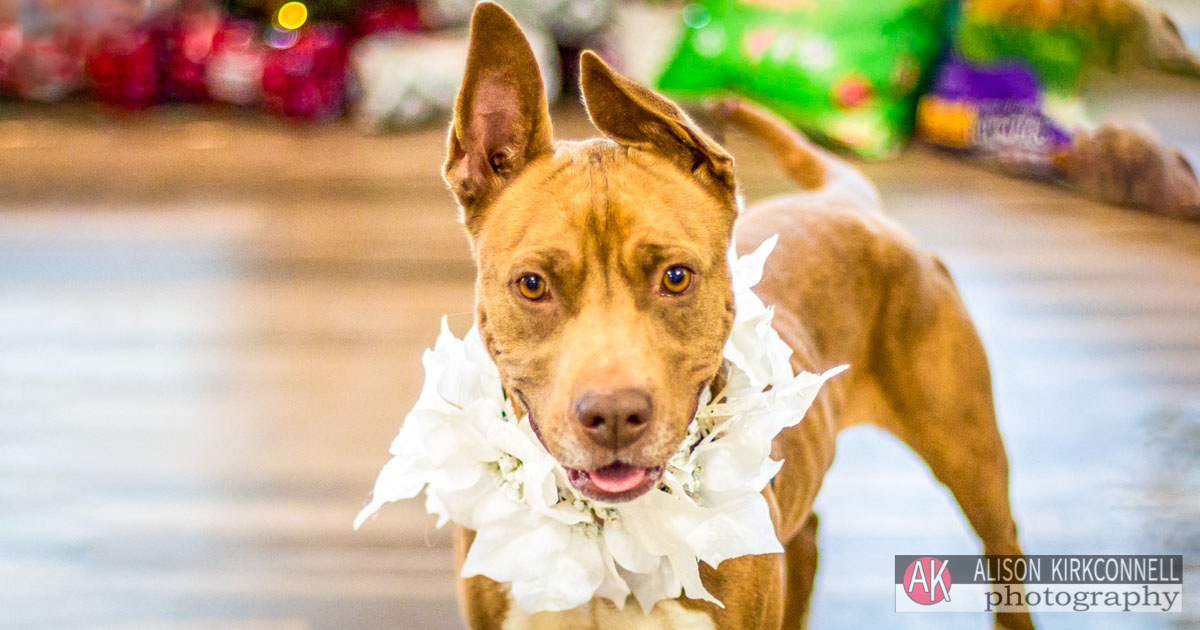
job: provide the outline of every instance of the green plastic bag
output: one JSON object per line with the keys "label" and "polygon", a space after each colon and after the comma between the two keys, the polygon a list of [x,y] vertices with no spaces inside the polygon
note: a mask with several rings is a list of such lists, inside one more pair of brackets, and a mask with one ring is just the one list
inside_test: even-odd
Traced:
{"label": "green plastic bag", "polygon": [[757,101],[787,118],[817,140],[845,148],[872,159],[894,155],[912,132],[916,102],[929,68],[944,46],[952,1],[946,0],[706,0],[689,5],[683,10],[684,34],[676,55],[669,61],[657,84],[662,91],[684,100],[731,93]]}

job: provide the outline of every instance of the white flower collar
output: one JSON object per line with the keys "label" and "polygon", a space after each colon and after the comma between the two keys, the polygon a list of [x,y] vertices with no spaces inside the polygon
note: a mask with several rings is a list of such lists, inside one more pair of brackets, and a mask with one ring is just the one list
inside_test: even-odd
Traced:
{"label": "white flower collar", "polygon": [[461,341],[449,331],[444,317],[436,346],[422,357],[427,376],[420,397],[390,448],[394,457],[381,469],[370,504],[356,517],[355,528],[384,504],[425,493],[427,511],[439,516],[438,527],[452,520],[477,533],[462,568],[463,577],[479,575],[511,584],[511,595],[526,613],[572,609],[600,596],[622,608],[631,594],[648,613],[658,601],[685,596],[721,604],[700,582],[699,561],[716,567],[725,559],[752,554],[782,553],[762,490],[783,464],[770,458],[772,440],[781,430],[799,423],[825,381],[846,368],[838,367],[819,375],[792,372],[789,361],[792,352],[770,324],[774,313],[751,290],[761,279],[764,263],[778,240],[774,236],[749,255],[738,258],[730,248],[730,265],[737,315],[723,353],[729,367],[726,387],[713,398],[706,391],[680,451],[666,464],[658,487],[631,501],[611,505],[581,497],[568,481],[566,472],[539,442],[526,416],[518,420],[503,391],[499,375],[474,327]]}

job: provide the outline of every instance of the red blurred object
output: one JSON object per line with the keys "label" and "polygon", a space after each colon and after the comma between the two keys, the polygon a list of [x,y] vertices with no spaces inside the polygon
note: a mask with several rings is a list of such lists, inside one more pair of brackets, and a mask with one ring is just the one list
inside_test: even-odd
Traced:
{"label": "red blurred object", "polygon": [[318,23],[306,26],[296,31],[276,31],[267,38],[270,47],[265,58],[262,83],[264,102],[268,110],[290,118],[316,120],[332,118],[341,113],[345,100],[348,45],[345,30],[335,25]]}
{"label": "red blurred object", "polygon": [[0,89],[6,88],[10,80],[9,78],[13,69],[13,63],[20,52],[23,41],[23,34],[19,26],[14,23],[0,23]]}
{"label": "red blurred object", "polygon": [[360,5],[356,13],[354,21],[355,35],[362,36],[383,31],[420,31],[427,30],[427,26],[421,19],[416,2],[410,1],[386,0],[368,0]]}
{"label": "red blurred object", "polygon": [[168,99],[185,101],[203,101],[209,98],[206,74],[207,65],[212,55],[217,34],[221,30],[222,20],[220,13],[213,11],[197,11],[180,14],[165,33],[164,89]]}
{"label": "red blurred object", "polygon": [[837,104],[843,108],[853,108],[865,103],[872,96],[872,88],[866,80],[856,76],[847,76],[834,87],[834,97]]}
{"label": "red blurred object", "polygon": [[6,90],[26,99],[51,102],[60,100],[79,88],[83,81],[84,47],[80,37],[65,31],[53,31],[34,36],[23,32],[18,25],[12,24],[0,28],[0,85]]}
{"label": "red blurred object", "polygon": [[208,61],[206,76],[207,91],[213,99],[240,105],[249,105],[261,100],[264,59],[266,55],[266,46],[258,36],[258,28],[254,23],[242,20],[233,20],[225,23],[214,36],[212,53]]}
{"label": "red blurred object", "polygon": [[101,37],[87,56],[86,73],[98,101],[129,109],[140,109],[159,103],[162,96],[162,60],[163,39],[161,31],[146,25],[110,32]]}

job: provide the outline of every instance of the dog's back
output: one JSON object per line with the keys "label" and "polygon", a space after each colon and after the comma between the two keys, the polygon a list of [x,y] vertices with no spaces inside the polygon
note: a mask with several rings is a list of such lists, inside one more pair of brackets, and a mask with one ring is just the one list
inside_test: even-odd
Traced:
{"label": "dog's back", "polygon": [[[845,378],[832,381],[800,425],[783,433],[778,440],[785,464],[773,487],[780,507],[780,530],[788,543],[788,593],[784,627],[794,627],[804,619],[816,559],[816,516],[810,511],[823,477],[833,459],[837,432],[854,424],[872,424],[889,431],[911,446],[929,465],[935,476],[949,487],[990,554],[1020,554],[1008,497],[1007,461],[995,419],[988,362],[981,341],[944,264],[883,213],[875,187],[853,166],[815,146],[780,118],[745,102],[724,101],[708,106],[708,114],[731,123],[762,142],[802,190],[762,201],[744,210],[734,230],[737,247],[743,254],[777,233],[781,239],[756,292],[776,308],[776,327],[793,349],[795,368],[813,371],[844,363],[852,366]],[[998,616],[1005,628],[1033,628],[1028,615],[1008,614]]]}

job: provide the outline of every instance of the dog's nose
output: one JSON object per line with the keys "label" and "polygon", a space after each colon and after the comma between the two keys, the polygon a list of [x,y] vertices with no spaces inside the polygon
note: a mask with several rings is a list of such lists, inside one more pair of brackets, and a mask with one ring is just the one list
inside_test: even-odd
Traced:
{"label": "dog's nose", "polygon": [[651,399],[648,393],[639,389],[622,389],[618,390],[586,392],[577,399],[575,407],[576,418],[590,438],[598,444],[614,450],[618,450],[637,441],[649,423],[652,411]]}

